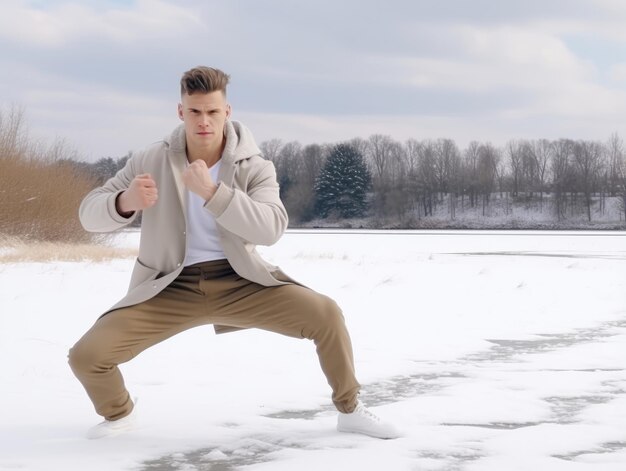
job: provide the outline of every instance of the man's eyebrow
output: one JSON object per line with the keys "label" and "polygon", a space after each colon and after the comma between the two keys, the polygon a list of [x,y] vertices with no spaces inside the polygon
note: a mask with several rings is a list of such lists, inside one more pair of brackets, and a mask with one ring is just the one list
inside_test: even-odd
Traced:
{"label": "man's eyebrow", "polygon": [[[222,107],[218,106],[214,106],[216,107],[208,107],[207,106],[206,111],[218,111],[222,109]],[[190,110],[194,110],[199,111],[200,109],[200,108],[192,106],[188,106],[186,109]]]}

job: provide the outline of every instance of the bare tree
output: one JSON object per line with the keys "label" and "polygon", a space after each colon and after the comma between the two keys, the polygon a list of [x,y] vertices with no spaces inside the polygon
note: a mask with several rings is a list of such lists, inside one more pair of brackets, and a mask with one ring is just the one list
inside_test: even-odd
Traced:
{"label": "bare tree", "polygon": [[536,163],[536,159],[534,153],[534,148],[532,142],[524,140],[520,141],[521,163],[520,191],[524,193],[524,197],[527,207],[530,207],[532,203],[532,198],[538,186],[538,171]]}
{"label": "bare tree", "polygon": [[602,163],[602,150],[600,144],[595,142],[579,141],[574,147],[574,161],[577,171],[580,188],[583,194],[588,220],[591,221],[592,217],[591,213],[592,197],[599,174]]}
{"label": "bare tree", "polygon": [[285,196],[285,204],[292,221],[297,222],[306,221],[312,219],[315,215],[315,183],[324,164],[325,158],[325,150],[321,145],[315,144],[311,144],[306,146],[293,157],[297,160],[297,164],[290,166],[293,172],[293,183],[289,188]]}
{"label": "bare tree", "polygon": [[449,194],[448,198],[450,219],[454,220],[456,217],[456,212],[458,196],[464,192],[464,173],[462,170],[462,164],[461,155],[459,149],[454,142],[454,151],[451,156],[450,161],[450,171],[448,185],[449,183]]}
{"label": "bare tree", "polygon": [[477,201],[477,197],[479,189],[478,164],[479,160],[479,152],[480,144],[476,141],[469,142],[469,144],[464,153],[465,160],[464,165],[464,171],[467,191],[470,201],[470,206],[473,208]]}
{"label": "bare tree", "polygon": [[478,153],[478,175],[480,192],[482,197],[482,213],[484,217],[486,214],[486,209],[489,204],[490,198],[495,186],[497,170],[497,162],[499,161],[500,157],[499,153],[495,147],[489,143],[480,146]]}
{"label": "bare tree", "polygon": [[523,173],[522,164],[522,152],[523,154],[522,144],[518,141],[510,140],[507,145],[506,150],[512,174],[512,196],[517,197],[519,192]]}
{"label": "bare tree", "polygon": [[[363,156],[368,156],[369,149],[370,145],[369,141],[359,137],[350,140],[346,143],[358,152]],[[330,153],[331,149],[326,149],[326,153]]]}
{"label": "bare tree", "polygon": [[435,175],[437,183],[437,190],[439,202],[443,202],[445,194],[448,196],[448,204],[451,217],[455,217],[456,207],[456,189],[454,186],[458,177],[457,173],[459,169],[460,152],[454,140],[441,138],[434,143],[435,161]]}
{"label": "bare tree", "polygon": [[410,207],[410,211],[419,218],[420,214],[419,200],[421,191],[421,187],[419,171],[419,164],[421,143],[414,139],[410,139],[405,142],[404,151],[406,170],[406,190]]}
{"label": "bare tree", "polygon": [[442,196],[450,191],[450,183],[453,177],[452,173],[456,159],[459,157],[460,153],[454,141],[450,139],[438,139],[435,144],[435,153],[436,157],[435,164],[436,177],[438,186],[437,190],[440,194]]}
{"label": "bare tree", "polygon": [[369,143],[367,155],[372,168],[372,175],[374,179],[384,180],[385,174],[389,161],[389,156],[391,149],[392,140],[390,136],[384,135],[376,134],[371,136],[368,141]]}
{"label": "bare tree", "polygon": [[311,144],[306,146],[302,150],[301,155],[303,162],[302,171],[303,169],[302,183],[310,184],[313,186],[324,164],[325,158],[325,148],[318,144]]}
{"label": "bare tree", "polygon": [[498,191],[500,194],[500,199],[504,198],[504,194],[506,193],[508,199],[508,193],[510,192],[510,188],[508,184],[509,178],[507,160],[502,157],[504,154],[504,149],[497,149],[500,157],[496,165],[496,175]]}
{"label": "bare tree", "polygon": [[619,162],[617,170],[618,178],[618,193],[620,197],[620,206],[622,213],[624,216],[624,221],[626,221],[626,158],[623,153]]}
{"label": "bare tree", "polygon": [[281,197],[285,201],[286,209],[290,211],[291,201],[288,201],[287,195],[290,194],[292,187],[297,186],[301,176],[303,163],[301,157],[302,147],[300,143],[296,141],[290,141],[282,146],[275,161],[278,182],[280,186],[280,191]]}
{"label": "bare tree", "polygon": [[608,169],[608,192],[609,196],[615,196],[619,193],[621,184],[620,177],[620,170],[624,157],[624,145],[623,140],[619,137],[617,133],[613,133],[610,137],[606,147],[607,151]]}
{"label": "bare tree", "polygon": [[530,145],[531,155],[534,160],[535,174],[535,184],[534,189],[540,193],[540,208],[543,208],[543,194],[546,189],[546,181],[548,177],[549,169],[549,163],[553,157],[554,147],[552,143],[545,139],[539,139],[541,140],[533,141]]}
{"label": "bare tree", "polygon": [[409,184],[406,148],[398,142],[393,141],[390,145],[388,172],[388,177],[389,187],[385,208],[387,214],[394,214],[397,219],[404,223],[408,214],[412,207],[412,198],[409,192]]}
{"label": "bare tree", "polygon": [[419,168],[420,198],[422,207],[424,212],[424,216],[432,216],[434,207],[436,203],[437,180],[436,163],[436,157],[435,142],[426,139],[419,148]]}
{"label": "bare tree", "polygon": [[283,146],[282,140],[278,139],[270,139],[272,140],[262,142],[259,147],[263,156],[276,164],[279,158],[280,151]]}
{"label": "bare tree", "polygon": [[573,176],[572,167],[574,144],[572,140],[562,139],[553,143],[553,153],[551,163],[551,167],[554,210],[558,220],[562,220],[566,217],[567,207],[567,195],[568,189],[572,192],[572,184]]}
{"label": "bare tree", "polygon": [[390,136],[375,134],[368,139],[367,153],[365,154],[370,170],[372,178],[372,188],[374,193],[373,206],[377,216],[382,217],[386,216],[389,205],[387,201],[391,190],[392,184],[391,178],[389,174],[391,162],[391,154],[393,145],[393,141]]}
{"label": "bare tree", "polygon": [[420,142],[415,139],[408,139],[405,144],[405,155],[407,167],[407,172],[412,173],[417,171],[419,159],[419,152]]}

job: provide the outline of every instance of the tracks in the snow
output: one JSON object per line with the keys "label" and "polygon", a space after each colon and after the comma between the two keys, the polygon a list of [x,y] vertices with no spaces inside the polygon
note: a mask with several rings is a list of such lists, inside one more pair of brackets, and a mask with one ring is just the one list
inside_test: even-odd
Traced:
{"label": "tracks in the snow", "polygon": [[[454,361],[428,365],[430,371],[406,375],[401,375],[364,385],[361,394],[361,399],[370,406],[378,406],[416,397],[425,394],[435,394],[451,385],[478,380],[467,374],[468,365],[479,366],[484,370],[490,366],[509,369],[530,355],[557,351],[585,343],[600,342],[626,329],[626,319],[560,334],[540,335],[530,340],[491,339],[492,348],[464,356]],[[162,471],[188,470],[207,471],[232,471],[244,466],[271,460],[270,454],[285,448],[302,449],[312,449],[310,443],[301,444],[296,437],[286,440],[284,434],[266,433],[243,436],[233,445],[208,447],[184,453],[175,453],[142,463],[141,470]],[[569,424],[576,423],[581,412],[590,406],[609,402],[626,392],[620,385],[604,381],[599,385],[604,388],[604,393],[573,396],[552,396],[543,398],[550,406],[551,416],[543,421],[470,423],[450,422],[440,424],[445,427],[475,427],[507,431],[547,424]],[[473,448],[457,453],[442,453],[436,450],[419,449],[415,451],[419,458],[441,461],[444,470],[463,470],[463,465],[480,459],[484,454],[481,450]],[[287,410],[266,415],[265,418],[277,420],[300,419],[310,420],[331,414],[334,409],[329,405],[318,409],[304,410]],[[583,455],[618,452],[626,448],[626,442],[616,441],[601,444],[591,449],[553,456],[560,459],[572,461]],[[586,372],[592,374],[601,371],[622,371],[613,369],[578,369],[574,370],[550,370]]]}

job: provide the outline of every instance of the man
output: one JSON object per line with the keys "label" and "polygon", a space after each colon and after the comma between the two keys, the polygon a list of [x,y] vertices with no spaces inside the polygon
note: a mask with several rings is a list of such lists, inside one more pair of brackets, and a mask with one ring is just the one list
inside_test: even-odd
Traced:
{"label": "man", "polygon": [[181,102],[178,106],[178,116],[183,122],[168,138],[131,157],[124,168],[102,186],[89,193],[80,206],[80,220],[87,231],[112,231],[130,224],[142,211],[142,226],[139,252],[126,296],[103,315],[69,352],[69,365],[83,385],[96,410],[105,420],[88,431],[88,438],[99,438],[132,429],[134,406],[117,365],[130,360],[147,348],[184,330],[204,324],[214,324],[217,333],[244,328],[259,328],[298,338],[314,340],[322,369],[333,391],[332,399],[339,412],[337,427],[339,431],[361,433],[380,438],[394,438],[399,435],[393,426],[385,423],[365,408],[358,398],[359,385],[355,377],[351,343],[341,311],[333,300],[297,283],[278,268],[265,262],[255,250],[256,244],[271,245],[281,237],[287,226],[287,214],[279,198],[279,189],[273,164],[262,158],[249,130],[239,123],[230,120],[231,108],[226,99],[227,74],[214,68],[198,67],[185,72],[181,80]]}

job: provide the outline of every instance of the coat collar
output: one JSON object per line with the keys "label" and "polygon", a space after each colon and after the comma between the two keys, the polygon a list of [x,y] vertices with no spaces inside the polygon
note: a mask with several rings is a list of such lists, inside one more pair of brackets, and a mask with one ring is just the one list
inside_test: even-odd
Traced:
{"label": "coat collar", "polygon": [[[227,120],[224,129],[224,135],[226,142],[222,156],[222,163],[234,163],[261,153],[250,130],[238,121]],[[184,124],[180,124],[165,141],[169,147],[171,152],[178,158],[184,157],[186,162],[186,142]]]}

